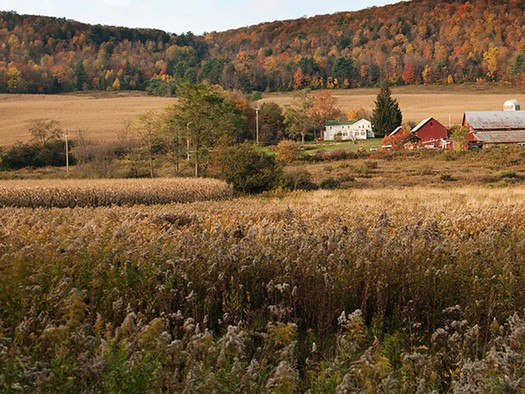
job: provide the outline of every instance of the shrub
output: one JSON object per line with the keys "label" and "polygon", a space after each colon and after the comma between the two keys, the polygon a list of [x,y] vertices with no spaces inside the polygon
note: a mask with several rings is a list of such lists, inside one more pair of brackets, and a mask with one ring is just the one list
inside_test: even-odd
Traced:
{"label": "shrub", "polygon": [[251,145],[245,144],[229,147],[221,147],[214,151],[212,158],[213,173],[232,185],[234,191],[242,193],[259,193],[273,188],[277,183],[281,174],[280,166],[276,163],[275,158],[257,150]]}
{"label": "shrub", "polygon": [[291,163],[299,158],[300,152],[299,146],[296,142],[289,140],[283,140],[277,145],[276,156],[276,160],[283,163]]}
{"label": "shrub", "polygon": [[22,143],[18,143],[9,149],[3,154],[2,161],[2,169],[9,170],[14,170],[26,167],[40,167],[41,163],[36,161],[38,154],[38,147],[34,145],[26,144]]}
{"label": "shrub", "polygon": [[498,178],[503,179],[508,178],[515,179],[513,178],[518,178],[518,176],[515,171],[509,170],[504,170],[498,174]]}
{"label": "shrub", "polygon": [[281,180],[281,185],[286,188],[292,190],[314,190],[319,187],[312,181],[312,176],[307,170],[303,169],[294,169],[283,173]]}
{"label": "shrub", "polygon": [[365,166],[370,170],[377,169],[378,167],[378,163],[377,161],[367,160],[365,162]]}
{"label": "shrub", "polygon": [[402,129],[393,135],[388,135],[383,138],[381,142],[381,146],[390,145],[392,146],[391,150],[403,150],[405,145],[409,140],[410,132],[404,129]]}
{"label": "shrub", "polygon": [[354,152],[348,150],[342,149],[336,149],[327,153],[328,159],[329,160],[335,160],[335,161],[339,160],[343,160],[357,158],[357,154]]}
{"label": "shrub", "polygon": [[458,179],[454,178],[451,174],[442,174],[440,177],[441,180],[448,182],[452,181],[456,181]]}
{"label": "shrub", "polygon": [[336,189],[340,186],[341,182],[341,181],[335,178],[331,177],[325,179],[320,183],[320,187],[323,189]]}
{"label": "shrub", "polygon": [[[59,140],[51,140],[42,145],[34,143],[32,144],[22,143],[18,143],[4,153],[1,162],[2,169],[9,170],[15,170],[27,167],[64,166],[66,162],[65,157],[65,145],[63,141]],[[76,161],[73,155],[69,154],[69,164],[73,165]]]}

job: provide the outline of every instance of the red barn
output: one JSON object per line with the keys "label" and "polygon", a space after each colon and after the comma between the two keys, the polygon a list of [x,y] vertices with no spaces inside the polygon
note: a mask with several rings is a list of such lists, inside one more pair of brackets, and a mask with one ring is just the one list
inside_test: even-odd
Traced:
{"label": "red barn", "polygon": [[415,140],[418,145],[428,147],[438,148],[442,147],[442,141],[447,139],[448,135],[448,131],[446,127],[436,120],[431,117],[420,122],[411,132],[411,139]]}
{"label": "red barn", "polygon": [[405,131],[402,127],[398,127],[384,139],[396,139],[403,138],[406,142],[404,145],[405,149],[413,149],[418,147],[433,148],[450,149],[451,145],[447,140],[448,134],[448,130],[443,125],[433,118],[431,117],[420,122],[407,136]]}

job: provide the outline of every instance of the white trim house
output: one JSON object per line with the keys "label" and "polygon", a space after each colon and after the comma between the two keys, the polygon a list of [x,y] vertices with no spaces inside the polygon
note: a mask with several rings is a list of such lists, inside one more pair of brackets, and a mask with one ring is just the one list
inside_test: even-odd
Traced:
{"label": "white trim house", "polygon": [[324,139],[327,140],[334,140],[338,139],[343,140],[361,140],[369,138],[374,138],[371,122],[365,119],[359,119],[361,120],[343,121],[328,121],[325,126]]}

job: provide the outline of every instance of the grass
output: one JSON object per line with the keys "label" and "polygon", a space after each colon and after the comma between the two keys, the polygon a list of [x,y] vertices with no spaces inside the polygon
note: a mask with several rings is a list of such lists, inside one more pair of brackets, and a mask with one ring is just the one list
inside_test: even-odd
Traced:
{"label": "grass", "polygon": [[71,136],[74,140],[76,131],[81,130],[89,140],[101,143],[116,142],[119,134],[124,130],[125,124],[138,114],[147,110],[159,110],[174,102],[173,98],[150,97],[143,94],[138,95],[128,94],[119,95],[115,94],[102,94],[97,92],[92,94],[34,95],[18,95],[0,94],[0,100],[2,111],[2,121],[0,125],[0,146],[8,146],[20,141],[28,141],[30,137],[27,126],[32,119],[45,118],[56,120],[60,122],[60,126],[69,130]]}
{"label": "grass", "polygon": [[319,151],[331,151],[339,149],[343,149],[353,151],[351,152],[356,152],[361,149],[369,151],[371,147],[380,147],[381,142],[381,138],[373,138],[373,139],[350,141],[329,141],[309,142],[304,145],[304,152],[309,155],[312,155]]}
{"label": "grass", "polygon": [[[0,181],[0,197],[12,202],[0,209],[0,392],[276,392],[520,392],[524,390],[525,272],[522,262],[525,251],[525,148],[512,146],[474,152],[376,152],[349,160],[301,161],[286,168],[310,173],[315,184],[345,189],[292,192],[280,189],[257,196],[218,201],[229,192],[224,184],[198,180],[79,181],[75,180]],[[359,148],[352,143],[330,143],[309,144],[313,149]],[[82,174],[83,168],[72,167],[70,177]],[[204,196],[205,201],[194,201],[186,196]],[[30,176],[52,176],[43,170]]]}
{"label": "grass", "polygon": [[490,187],[522,183],[525,172],[525,148],[518,146],[509,146],[481,151],[469,152],[419,151],[407,152],[394,152],[386,151],[368,152],[366,156],[341,160],[332,160],[330,154],[322,161],[295,162],[286,169],[292,171],[302,170],[311,174],[313,182],[319,185],[326,179],[331,178],[336,180],[355,179],[350,186],[354,188],[365,189],[383,189],[419,186],[423,185],[447,188],[453,185],[458,186],[478,185]]}
{"label": "grass", "polygon": [[425,187],[300,192],[230,200],[149,206],[51,209],[0,208],[0,391],[45,392],[113,392],[122,389],[140,392],[351,392],[453,392],[504,392],[506,386],[522,390],[525,359],[523,348],[525,273],[521,261],[525,223],[525,187],[490,189],[478,186],[454,187],[448,189]]}

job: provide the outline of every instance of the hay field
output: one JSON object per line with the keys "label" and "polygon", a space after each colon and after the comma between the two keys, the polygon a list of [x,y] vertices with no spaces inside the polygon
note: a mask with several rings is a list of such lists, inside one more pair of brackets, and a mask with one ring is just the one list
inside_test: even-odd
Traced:
{"label": "hay field", "polygon": [[120,131],[124,129],[126,123],[136,115],[141,112],[152,109],[161,109],[174,102],[173,98],[152,97],[144,95],[121,95],[97,93],[96,94],[32,95],[18,95],[0,94],[0,146],[6,146],[11,145],[18,141],[26,141],[30,138],[27,128],[28,122],[37,118],[46,118],[59,121],[61,126],[73,132],[81,129],[89,139],[102,143],[115,141]]}
{"label": "hay field", "polygon": [[[104,143],[115,141],[126,123],[139,113],[151,109],[161,109],[177,100],[172,98],[151,97],[139,92],[114,93],[96,92],[91,94],[33,95],[16,95],[0,94],[0,146],[9,146],[18,141],[28,141],[27,123],[32,119],[43,118],[58,120],[63,127],[73,131],[82,130],[89,139]],[[432,116],[444,124],[449,125],[449,114],[452,125],[461,123],[463,112],[469,110],[500,110],[507,99],[514,98],[525,104],[525,93],[509,87],[470,85],[472,86],[422,86],[393,88],[393,96],[398,99],[405,121],[418,122],[423,119]],[[343,111],[353,108],[372,109],[379,89],[351,89],[353,90],[332,91]],[[272,101],[284,106],[294,102],[293,93],[272,93],[263,95],[261,102]]]}

